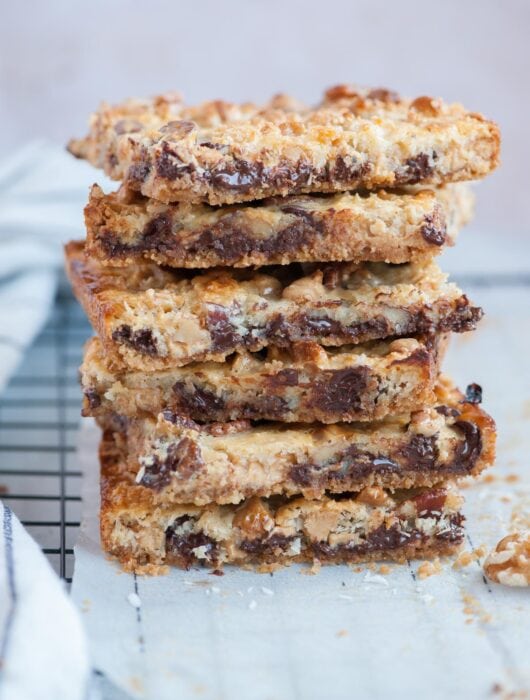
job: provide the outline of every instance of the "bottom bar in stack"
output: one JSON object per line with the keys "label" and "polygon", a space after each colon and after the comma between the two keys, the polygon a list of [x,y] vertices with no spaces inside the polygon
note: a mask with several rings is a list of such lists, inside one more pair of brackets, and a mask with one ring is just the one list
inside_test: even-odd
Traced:
{"label": "bottom bar in stack", "polygon": [[352,562],[432,556],[453,552],[462,540],[461,498],[450,484],[458,477],[475,475],[494,461],[495,427],[490,417],[444,382],[437,387],[438,404],[407,415],[371,424],[342,424],[330,426],[233,423],[200,426],[186,418],[162,414],[157,421],[145,417],[127,421],[109,420],[101,446],[102,490],[101,525],[103,546],[127,568],[154,574],[167,564],[187,567],[198,562],[216,568],[225,563],[265,566],[305,561]]}

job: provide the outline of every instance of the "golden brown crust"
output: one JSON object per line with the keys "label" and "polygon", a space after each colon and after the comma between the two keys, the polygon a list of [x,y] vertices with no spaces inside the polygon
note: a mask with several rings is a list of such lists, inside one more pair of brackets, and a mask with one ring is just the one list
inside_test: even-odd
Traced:
{"label": "golden brown crust", "polygon": [[168,411],[155,418],[148,417],[132,420],[126,430],[127,456],[136,484],[147,488],[154,507],[179,503],[192,503],[198,505],[236,503],[253,496],[269,497],[275,495],[291,496],[302,493],[306,498],[322,498],[324,494],[357,491],[372,485],[393,489],[434,486],[460,477],[475,476],[493,463],[495,448],[495,423],[478,406],[465,401],[462,395],[446,382],[437,389],[437,401],[433,407],[424,407],[409,414],[374,423],[310,424],[261,423],[254,427],[247,421],[201,425]]}
{"label": "golden brown crust", "polygon": [[358,266],[338,263],[304,272],[297,265],[254,271],[221,269],[193,276],[144,263],[126,268],[108,268],[85,256],[82,243],[71,243],[66,247],[67,271],[76,294],[106,349],[130,368],[148,371],[184,365],[194,361],[212,360],[220,361],[233,352],[242,349],[255,351],[268,346],[288,346],[297,341],[312,341],[328,346],[360,343],[387,337],[451,331],[460,332],[473,329],[482,314],[454,284],[449,284],[435,263],[394,266],[372,263]]}
{"label": "golden brown crust", "polygon": [[399,97],[389,91],[356,89],[340,86],[328,92],[322,104],[315,109],[307,109],[288,100],[278,100],[262,107],[214,102],[186,108],[179,97],[163,95],[150,100],[130,100],[114,107],[105,104],[92,116],[88,137],[70,142],[69,149],[75,155],[87,159],[114,179],[123,180],[133,189],[160,201],[207,201],[211,204],[226,204],[295,193],[374,189],[419,183],[435,185],[484,177],[498,164],[500,138],[497,126],[480,115],[466,111],[461,105],[448,105],[439,100],[423,97],[412,100]]}
{"label": "golden brown crust", "polygon": [[180,505],[153,507],[149,499],[130,497],[135,490],[146,491],[134,484],[119,446],[108,431],[101,444],[101,539],[106,551],[118,558],[124,568],[148,574],[162,573],[167,563],[185,568],[199,563],[217,568],[226,563],[244,565],[282,564],[318,560],[324,563],[356,562],[390,558],[399,561],[415,556],[423,557],[456,551],[462,540],[461,496],[447,489],[416,490],[390,494],[379,488],[366,488],[360,494],[314,501],[298,498],[287,500],[251,498],[238,506],[206,506]]}
{"label": "golden brown crust", "polygon": [[469,188],[463,185],[448,186],[444,188],[396,193],[381,191],[365,195],[343,193],[327,196],[295,196],[265,200],[256,206],[237,205],[215,208],[201,204],[192,205],[185,203],[167,205],[139,196],[122,188],[116,193],[106,195],[94,184],[85,213],[87,232],[86,252],[111,266],[123,266],[143,258],[169,267],[206,268],[227,265],[237,267],[319,261],[383,262],[400,263],[436,255],[447,245],[453,245],[458,231],[470,218],[473,205],[473,197]]}
{"label": "golden brown crust", "polygon": [[447,341],[445,337],[376,341],[367,345],[347,346],[334,350],[309,342],[296,344],[290,349],[269,349],[265,358],[259,353],[240,352],[235,354],[222,363],[192,363],[183,367],[154,372],[128,371],[115,365],[97,338],[93,338],[87,345],[81,370],[81,382],[84,394],[83,415],[103,416],[113,413],[131,419],[144,412],[153,415],[169,410],[202,422],[223,422],[242,419],[305,422],[320,421],[324,423],[377,420],[392,414],[410,412],[420,405],[432,404],[434,400],[434,386]]}

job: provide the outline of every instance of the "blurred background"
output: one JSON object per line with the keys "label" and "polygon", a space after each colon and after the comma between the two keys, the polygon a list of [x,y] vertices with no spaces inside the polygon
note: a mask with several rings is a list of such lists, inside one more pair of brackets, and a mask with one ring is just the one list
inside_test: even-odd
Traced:
{"label": "blurred background", "polygon": [[530,210],[527,191],[530,144],[527,127],[530,108],[529,73],[530,2],[526,0],[447,0],[443,2],[370,0],[203,0],[199,2],[112,0],[60,0],[3,2],[0,29],[0,158],[33,139],[44,137],[60,144],[85,131],[88,114],[103,100],[114,101],[133,95],[145,95],[176,88],[191,102],[220,97],[230,100],[264,100],[276,91],[288,91],[307,101],[317,101],[324,87],[343,82],[390,87],[406,95],[428,94],[459,102],[500,122],[503,133],[502,168],[481,186],[474,230],[521,235],[530,230]]}

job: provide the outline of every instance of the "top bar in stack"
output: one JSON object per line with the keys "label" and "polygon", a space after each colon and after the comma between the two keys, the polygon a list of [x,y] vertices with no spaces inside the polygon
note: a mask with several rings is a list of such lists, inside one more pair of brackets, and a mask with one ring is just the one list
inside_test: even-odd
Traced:
{"label": "top bar in stack", "polygon": [[405,99],[388,90],[364,90],[340,85],[328,91],[320,105],[312,109],[296,104],[288,98],[276,98],[262,108],[249,104],[237,105],[217,101],[187,108],[177,95],[165,95],[149,100],[131,100],[114,107],[105,105],[93,116],[88,137],[70,142],[70,152],[104,169],[111,178],[124,181],[129,188],[163,202],[207,202],[214,205],[255,200],[276,195],[396,187],[412,184],[433,185],[483,178],[497,166],[500,140],[498,126],[456,104],[450,105],[428,97]]}

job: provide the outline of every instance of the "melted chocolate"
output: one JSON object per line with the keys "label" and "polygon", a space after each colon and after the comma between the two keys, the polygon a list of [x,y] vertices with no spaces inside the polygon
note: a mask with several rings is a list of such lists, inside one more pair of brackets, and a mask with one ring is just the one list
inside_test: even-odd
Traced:
{"label": "melted chocolate", "polygon": [[228,312],[222,306],[214,304],[208,304],[207,327],[210,333],[212,341],[213,349],[220,352],[235,348],[240,344],[242,339],[229,319]]}
{"label": "melted chocolate", "polygon": [[473,404],[480,404],[482,401],[482,387],[475,383],[473,383],[467,386],[465,394],[465,402]]}
{"label": "melted chocolate", "polygon": [[144,473],[139,483],[143,486],[156,490],[160,490],[170,484],[173,474],[178,473],[181,478],[188,479],[204,466],[200,450],[196,443],[188,437],[184,437],[179,443],[169,445],[166,458],[162,461],[157,457],[153,458],[150,464],[144,467]]}
{"label": "melted chocolate", "polygon": [[175,410],[190,416],[197,420],[209,419],[209,417],[214,416],[225,408],[225,403],[223,399],[207,389],[196,385],[189,386],[183,381],[174,383],[173,392],[175,399]]}
{"label": "melted chocolate", "polygon": [[199,547],[205,547],[206,560],[210,563],[215,565],[218,559],[218,544],[203,532],[195,533],[189,533],[181,535],[176,534],[174,528],[179,526],[190,520],[189,516],[182,516],[175,521],[174,525],[166,530],[166,557],[169,562],[173,561],[178,564],[188,569],[195,563],[199,563],[205,559],[198,559],[192,551]]}
{"label": "melted chocolate", "polygon": [[151,330],[147,328],[133,331],[129,325],[122,325],[113,331],[112,335],[112,339],[119,344],[123,344],[143,354],[154,356],[158,354],[157,342]]}
{"label": "melted chocolate", "polygon": [[420,230],[423,237],[428,243],[438,246],[442,246],[445,242],[447,233],[445,224],[441,227],[432,215],[425,216],[424,223]]}
{"label": "melted chocolate", "polygon": [[362,394],[367,387],[370,371],[366,366],[330,371],[325,371],[323,381],[315,382],[310,399],[310,406],[331,413],[346,413],[360,410],[362,403]]}

